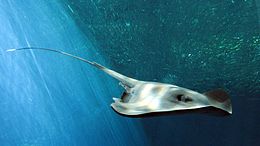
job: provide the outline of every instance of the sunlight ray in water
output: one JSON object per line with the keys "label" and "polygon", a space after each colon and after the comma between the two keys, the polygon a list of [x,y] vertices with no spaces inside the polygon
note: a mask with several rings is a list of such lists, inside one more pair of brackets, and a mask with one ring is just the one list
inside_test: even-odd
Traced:
{"label": "sunlight ray in water", "polygon": [[[0,145],[87,145],[91,144],[98,145],[106,144],[110,145],[123,144],[128,143],[141,145],[146,143],[142,130],[137,122],[133,123],[133,120],[118,118],[110,108],[110,103],[113,96],[120,95],[120,91],[116,82],[86,65],[48,53],[31,51],[29,52],[5,55],[6,59],[1,59],[0,68],[9,68],[1,71],[1,80],[0,89],[6,91],[0,93],[1,100],[0,105],[0,131],[6,131],[5,135],[0,135]],[[17,48],[34,46],[54,48],[78,54],[84,52],[81,56],[100,62],[104,62],[93,43],[78,29],[73,20],[58,1],[47,2],[39,0],[29,0],[24,3],[21,1],[9,0],[0,2],[1,9],[0,12],[0,24],[10,24],[10,26],[4,25],[0,28],[1,36],[1,52],[6,51],[10,52]],[[132,137],[126,136],[130,133],[137,135]],[[71,12],[74,13],[72,8],[68,5]],[[124,127],[127,123],[128,127]]]}

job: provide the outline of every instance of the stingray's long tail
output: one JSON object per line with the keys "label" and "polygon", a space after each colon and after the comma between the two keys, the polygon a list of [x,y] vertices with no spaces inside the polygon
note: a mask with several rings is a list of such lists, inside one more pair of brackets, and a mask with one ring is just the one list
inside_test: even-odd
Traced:
{"label": "stingray's long tail", "polygon": [[73,55],[62,51],[46,48],[38,48],[32,47],[28,47],[26,48],[10,49],[6,50],[6,52],[10,52],[22,50],[42,50],[54,52],[62,54],[66,56],[69,56],[82,61],[87,63],[91,65],[93,65],[97,67],[99,67],[94,64],[98,64],[97,63],[89,61],[80,57]]}
{"label": "stingray's long tail", "polygon": [[134,86],[135,82],[137,82],[137,80],[130,78],[118,73],[103,66],[95,62],[92,62],[80,57],[61,51],[47,48],[44,48],[28,47],[25,48],[11,49],[6,50],[6,52],[10,52],[22,50],[41,50],[54,52],[67,56],[71,57],[84,62],[89,64],[105,72],[113,77],[117,79],[123,83],[128,85],[130,86]]}

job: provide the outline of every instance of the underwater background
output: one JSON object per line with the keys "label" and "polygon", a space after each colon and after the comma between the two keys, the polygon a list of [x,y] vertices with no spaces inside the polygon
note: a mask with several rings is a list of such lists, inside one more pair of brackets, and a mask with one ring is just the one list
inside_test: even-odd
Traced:
{"label": "underwater background", "polygon": [[[230,146],[251,146],[260,144],[260,43],[260,0],[149,0],[54,0],[50,1],[38,0],[1,0],[0,6],[0,146],[44,146],[51,145],[55,146],[66,145],[70,146],[95,145],[104,145],[133,146],[137,145],[186,146],[196,145],[203,146],[225,145]],[[111,109],[112,97],[119,97],[123,90],[114,79],[100,71],[82,62],[50,52],[37,51],[21,51],[7,54],[5,50],[12,48],[31,47],[29,46],[62,50],[99,63],[123,74],[140,80],[155,81],[173,84],[198,91],[202,93],[215,88],[224,88],[230,95],[232,100],[233,112],[231,116],[221,117],[199,114],[174,115],[144,118],[131,118],[120,116]]]}

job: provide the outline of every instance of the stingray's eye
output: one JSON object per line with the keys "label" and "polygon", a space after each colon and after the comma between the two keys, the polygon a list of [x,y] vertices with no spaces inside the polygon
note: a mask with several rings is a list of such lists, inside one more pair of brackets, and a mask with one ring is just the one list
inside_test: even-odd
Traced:
{"label": "stingray's eye", "polygon": [[190,97],[182,94],[180,94],[176,96],[177,101],[186,102],[191,102],[192,100]]}

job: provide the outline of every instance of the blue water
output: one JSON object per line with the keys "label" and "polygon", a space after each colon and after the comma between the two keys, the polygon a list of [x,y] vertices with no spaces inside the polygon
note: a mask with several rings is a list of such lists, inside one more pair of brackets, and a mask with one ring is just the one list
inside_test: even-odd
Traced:
{"label": "blue water", "polygon": [[50,145],[119,145],[127,144],[136,145],[143,145],[146,143],[143,132],[140,127],[140,122],[130,119],[118,117],[110,108],[110,104],[113,96],[120,95],[118,84],[114,80],[83,63],[51,53],[33,52],[21,52],[13,54],[5,54],[4,50],[8,48],[17,48],[27,46],[39,46],[53,48],[58,48],[107,65],[101,57],[94,43],[88,41],[88,38],[82,35],[75,25],[72,18],[66,14],[67,12],[56,1],[50,2],[38,0],[29,0],[23,1],[9,0],[0,2],[0,22],[1,27],[0,31],[1,57],[0,98],[0,145],[6,146],[11,145],[41,145],[45,146]]}
{"label": "blue water", "polygon": [[[172,33],[177,35],[173,44],[169,45],[168,27],[161,27],[157,30],[159,24],[155,18],[162,17],[161,13],[167,13],[167,8],[162,12],[157,9],[165,4],[172,13],[167,16],[166,23],[176,11],[168,3],[137,1],[144,5],[134,6],[140,9],[140,17],[131,12],[133,8],[121,9],[120,4],[129,3],[124,1],[109,4],[109,2],[87,0],[78,5],[76,1],[73,6],[71,1],[15,0],[0,1],[0,119],[0,145],[7,146],[15,146],[78,145],[127,145],[131,146],[136,145],[221,145],[259,145],[260,128],[259,121],[260,88],[259,67],[259,25],[248,20],[234,21],[223,21],[229,24],[226,31],[235,35],[231,37],[240,42],[242,33],[236,34],[236,31],[243,29],[249,37],[253,36],[251,42],[244,42],[244,46],[239,43],[227,42],[219,39],[213,40],[218,42],[219,51],[208,49],[203,53],[195,46],[188,47],[182,42],[186,39],[183,32],[199,29],[199,33],[205,33],[202,28],[206,26],[196,28],[196,24],[200,19],[193,21],[195,28],[181,25],[183,16],[174,17],[181,23],[169,25],[174,27],[179,25],[178,31]],[[214,88],[223,87],[231,94],[233,106],[233,115],[225,117],[219,117],[196,114],[177,115],[134,119],[123,117],[115,113],[110,107],[113,97],[119,97],[122,90],[114,79],[84,63],[51,52],[33,51],[21,51],[10,54],[5,53],[6,49],[31,46],[59,49],[94,61],[128,75],[144,80],[152,80],[178,84],[201,92]],[[74,7],[83,7],[85,2],[92,5],[83,11],[85,19],[78,17],[81,12]],[[122,21],[119,14],[112,13],[115,11],[129,14],[126,20]],[[224,52],[228,54],[226,58],[222,53],[220,46],[226,44],[230,49]],[[191,42],[200,41],[199,35],[191,34]],[[110,25],[110,20],[123,23],[124,27],[117,25]],[[238,1],[224,1],[232,9],[233,3]],[[183,12],[183,7],[179,6],[180,1],[176,1],[178,8]],[[253,25],[242,27],[238,24],[244,23]],[[256,8],[257,1],[249,0],[252,4]],[[241,13],[234,13],[235,18],[239,18]],[[146,15],[145,11],[150,11],[153,15]],[[236,51],[236,45],[244,49]],[[85,21],[93,25],[84,26]],[[96,26],[107,30],[96,30]],[[208,48],[204,41],[201,46]],[[214,22],[214,17],[210,17],[210,22]],[[225,30],[225,25],[221,25],[221,30]],[[143,19],[149,19],[146,23],[142,22]],[[212,48],[217,45],[208,43]],[[107,6],[107,10],[98,6]],[[97,14],[104,13],[105,18]],[[139,23],[144,29],[139,30]],[[192,11],[186,14],[195,15]],[[195,4],[189,8],[197,8]],[[215,60],[221,60],[220,65]],[[165,48],[174,48],[169,51]],[[204,21],[208,20],[206,15]],[[206,58],[204,61],[199,58]],[[231,10],[235,12],[239,10]],[[181,45],[182,49],[178,49]]]}

